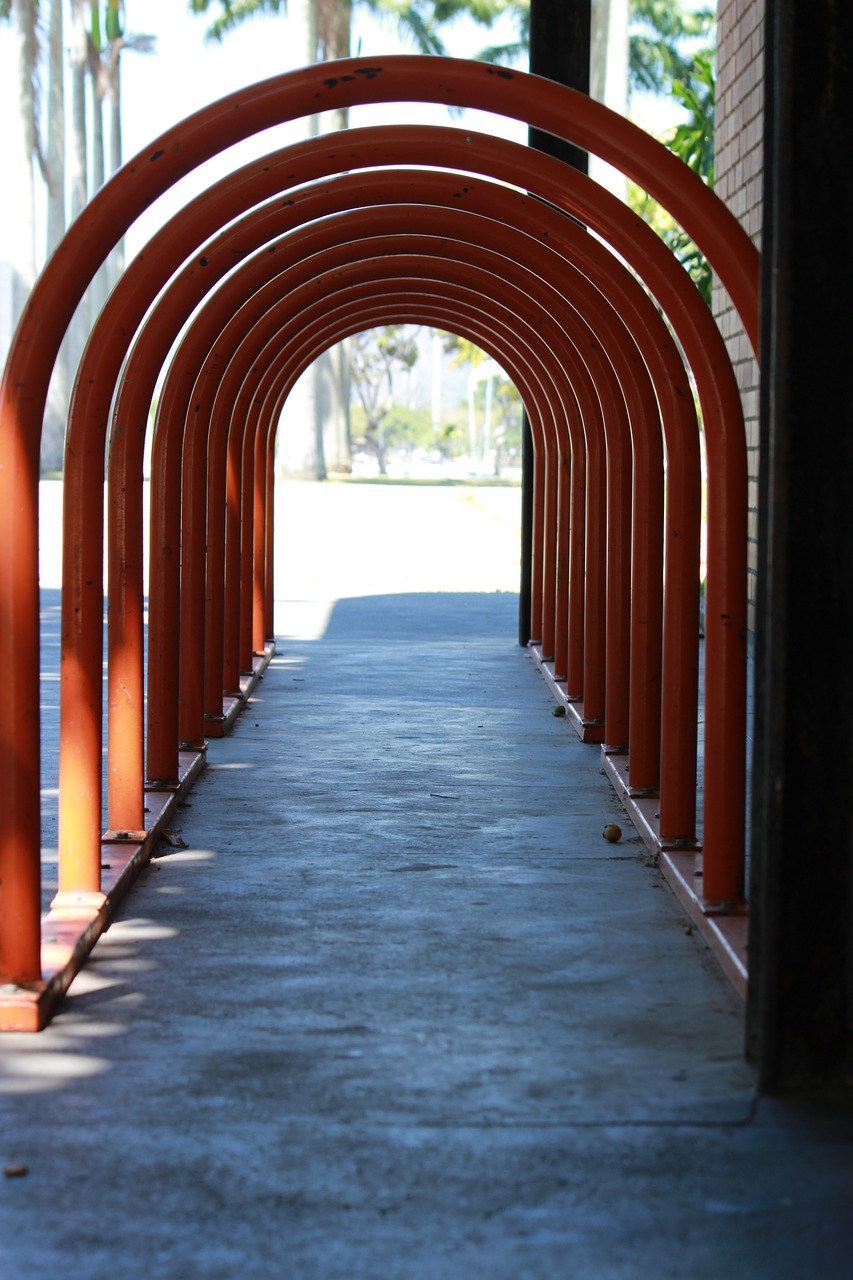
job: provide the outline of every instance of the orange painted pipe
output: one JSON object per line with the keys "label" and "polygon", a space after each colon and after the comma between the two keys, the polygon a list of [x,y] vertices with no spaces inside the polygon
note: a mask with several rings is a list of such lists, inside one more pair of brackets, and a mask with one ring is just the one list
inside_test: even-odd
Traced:
{"label": "orange painted pipe", "polygon": [[[254,453],[253,534],[254,538],[251,566],[251,644],[253,654],[262,654],[268,637],[272,638],[272,559],[267,563],[266,551],[268,522],[272,522],[274,505],[274,459],[268,455],[265,433],[256,427],[254,434]],[[270,587],[269,605],[271,626],[267,627],[267,583]],[[255,405],[254,412],[259,422],[260,416],[260,405]]]}
{"label": "orange painted pipe", "polygon": [[[257,417],[249,397],[248,402],[235,406],[238,421],[243,423],[242,437],[240,531],[239,652],[239,666],[241,673],[251,673],[253,656],[254,557],[255,547],[255,434],[252,428],[252,419]],[[245,385],[241,392],[241,400],[248,395]],[[260,503],[259,518],[263,522],[263,507]]]}
{"label": "orange painted pipe", "polygon": [[[213,579],[216,580],[215,561],[217,554],[216,549],[222,545],[222,532],[213,530],[213,525],[209,531],[209,553],[214,562],[213,575]],[[207,636],[215,638],[219,633],[219,628],[216,624],[214,614],[211,612],[207,618],[207,624],[206,628]],[[228,406],[229,403],[227,387],[222,394],[225,400],[225,409],[223,412],[222,421],[224,422],[226,416],[230,422]],[[219,450],[217,446],[216,448],[211,449],[211,457],[217,457]],[[206,665],[211,669],[215,668],[216,659],[214,657],[213,661]],[[216,504],[214,502],[211,506],[211,518],[213,518]],[[240,372],[238,372],[236,382],[240,386]],[[214,485],[218,485],[220,481],[213,479]],[[211,696],[215,696],[213,688],[210,691]],[[216,419],[214,419],[214,431],[216,428]],[[209,583],[209,590],[214,589]]]}
{"label": "orange painted pipe", "polygon": [[[205,416],[210,407],[209,401],[204,400],[205,393],[203,387],[197,387],[192,399],[193,407],[193,411],[197,410],[201,410],[201,416]],[[222,692],[218,691],[220,686],[216,690],[216,698],[222,698]],[[195,323],[199,325],[199,321],[204,320],[204,311]],[[164,399],[165,397],[165,388],[164,390]],[[214,503],[214,509],[217,504]]]}
{"label": "orange painted pipe", "polygon": [[[756,255],[743,234],[704,188],[640,133],[601,108],[559,87],[517,74],[443,60],[440,68],[402,57],[369,64],[351,60],[334,68],[310,69],[269,82],[250,93],[233,95],[165,134],[138,163],[131,162],[99,195],[71,230],[34,291],[10,353],[0,395],[0,659],[16,675],[14,696],[5,708],[4,725],[15,726],[11,734],[0,728],[0,765],[10,789],[0,828],[0,869],[7,904],[15,899],[27,921],[17,930],[29,943],[16,945],[16,955],[35,952],[37,925],[31,889],[34,877],[28,862],[37,860],[38,728],[36,495],[38,470],[38,438],[49,376],[61,338],[78,300],[102,257],[142,208],[192,167],[227,145],[280,119],[317,110],[319,101],[327,105],[417,97],[492,106],[559,135],[569,128],[574,139],[620,164],[673,210],[718,268],[755,341],[757,329]],[[725,601],[731,575],[726,569],[718,585],[709,578],[716,605]],[[12,967],[22,972],[32,965],[15,960]]]}
{"label": "orange painted pipe", "polygon": [[652,402],[653,404],[653,401]]}
{"label": "orange painted pipe", "polygon": [[[276,319],[273,327],[277,328],[280,322],[279,321],[277,317]],[[254,359],[255,357],[253,352],[249,358]]]}
{"label": "orange painted pipe", "polygon": [[[274,326],[277,325],[278,325],[278,319],[274,321]],[[251,361],[251,358],[254,358],[254,355],[253,355],[249,357]],[[314,258],[313,261],[314,263]]]}

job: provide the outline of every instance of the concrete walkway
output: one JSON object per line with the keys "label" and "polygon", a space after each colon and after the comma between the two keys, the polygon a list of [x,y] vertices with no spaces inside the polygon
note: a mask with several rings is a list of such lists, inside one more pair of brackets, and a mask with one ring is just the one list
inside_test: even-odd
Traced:
{"label": "concrete walkway", "polygon": [[[516,599],[509,594],[425,591],[293,604],[293,626],[233,737],[211,745],[209,767],[185,806],[176,840],[145,874],[46,1033],[5,1039],[0,1055],[0,1278],[21,1280],[73,1273],[88,1280],[277,1278],[658,1280],[665,1277],[847,1280],[853,1254],[853,1120],[834,1107],[755,1099],[753,1076],[742,1060],[742,1009],[627,826],[590,750],[555,716],[543,680],[515,641]],[[625,829],[620,843],[606,844],[600,831],[612,819]]]}

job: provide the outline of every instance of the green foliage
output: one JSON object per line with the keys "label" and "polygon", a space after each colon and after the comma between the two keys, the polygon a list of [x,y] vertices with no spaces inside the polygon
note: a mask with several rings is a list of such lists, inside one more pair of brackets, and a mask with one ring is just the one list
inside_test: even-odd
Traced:
{"label": "green foliage", "polygon": [[105,18],[105,28],[108,41],[114,41],[122,38],[123,34],[124,4],[119,0],[107,0]]}
{"label": "green foliage", "polygon": [[214,4],[219,11],[206,32],[206,39],[220,43],[225,35],[249,19],[260,15],[286,13],[286,0],[189,0],[190,12],[207,14]]}
{"label": "green foliage", "polygon": [[[484,26],[489,26],[506,9],[512,7],[512,0],[355,0],[377,17],[394,23],[400,35],[422,54],[445,54],[447,50],[440,36],[440,28],[465,14]],[[286,0],[189,0],[190,12],[214,15],[205,37],[212,41],[221,41],[225,35],[250,18],[261,15],[286,14]],[[322,9],[322,0],[315,0],[315,9]]]}
{"label": "green foliage", "polygon": [[[711,187],[714,179],[714,142],[715,76],[710,56],[698,54],[693,58],[689,79],[672,81],[671,90],[686,112],[686,119],[662,139],[667,146]],[[711,306],[712,274],[708,261],[687,234],[644,192],[630,183],[629,188],[629,205],[655,228],[690,275],[706,302]]]}
{"label": "green foliage", "polygon": [[629,61],[629,85],[632,90],[641,90],[660,95],[668,93],[674,81],[689,83],[693,73],[694,55],[683,51],[685,41],[707,40],[709,45],[700,49],[700,55],[710,58],[715,16],[713,7],[693,12],[677,0],[630,0]]}
{"label": "green foliage", "polygon": [[356,335],[351,342],[353,373],[367,385],[380,387],[390,392],[394,372],[398,370],[411,369],[417,361],[418,351],[416,340],[410,327],[400,324],[394,324]]}
{"label": "green foliage", "polygon": [[[461,408],[457,413],[449,415],[436,430],[433,424],[431,412],[427,409],[419,409],[393,404],[383,423],[384,441],[386,453],[403,452],[410,455],[418,450],[450,460],[463,453],[466,447],[465,410]],[[351,427],[354,446],[376,452],[371,440],[365,411],[361,404],[353,404],[351,412]]]}
{"label": "green foliage", "polygon": [[481,25],[488,27],[510,6],[512,0],[360,0],[376,17],[394,19],[401,36],[412,43],[421,53],[446,54],[447,50],[440,34],[440,28],[453,22],[462,16],[467,16]]}
{"label": "green foliage", "polygon": [[[361,413],[357,418],[364,423],[360,440],[363,446],[376,454],[380,473],[385,475],[387,450],[389,446],[388,418],[395,406],[394,391],[394,377],[396,373],[412,369],[418,358],[418,349],[414,332],[410,326],[393,324],[354,335],[349,344],[350,370],[353,391],[358,400]],[[359,437],[354,434],[354,442],[358,443]]]}
{"label": "green foliage", "polygon": [[628,183],[628,204],[663,240],[691,277],[708,305],[711,305],[712,274],[709,264],[695,244],[667,212],[641,188],[632,183]]}
{"label": "green foliage", "polygon": [[504,44],[488,46],[475,55],[478,60],[501,65],[511,66],[526,60],[529,48],[530,7],[529,0],[504,0],[504,2],[495,6],[498,11],[495,15],[506,14],[512,18],[516,33],[515,39]]}
{"label": "green foliage", "polygon": [[[692,56],[682,50],[685,41],[712,40],[715,17],[713,4],[697,12],[687,8],[678,0],[629,0],[629,89],[660,94],[668,93],[673,80],[690,80]],[[485,48],[477,55],[479,59],[504,65],[515,65],[525,59],[529,46],[530,0],[499,0],[493,6],[496,17],[504,13],[512,18],[516,31],[516,38],[510,42]]]}
{"label": "green foliage", "polygon": [[[481,375],[474,384],[473,392],[476,421],[490,438],[482,442],[483,454],[482,462],[489,463],[493,454],[495,474],[500,475],[504,460],[511,455],[521,456],[522,410],[521,398],[515,385],[478,345],[467,339],[454,334],[446,333],[442,335],[443,350],[452,355],[451,367],[469,366],[472,371],[481,368]],[[492,396],[491,407],[487,410],[487,383]],[[466,405],[464,409],[467,415],[470,407]],[[474,450],[475,454],[481,446],[477,444]]]}
{"label": "green foliage", "polygon": [[[126,16],[124,0],[104,0],[103,6],[96,0],[89,0],[84,9],[88,8],[88,20],[87,33],[92,51],[96,54],[100,54],[113,42],[124,40],[125,34],[124,26]],[[0,0],[0,19],[11,9],[11,0]],[[35,10],[39,10],[39,0],[33,0]],[[47,5],[42,2],[42,10],[47,10]]]}
{"label": "green foliage", "polygon": [[[688,54],[681,48],[686,40],[712,40],[715,13],[709,9],[693,13],[674,0],[631,0],[632,18],[640,25],[631,35],[630,70],[631,86],[660,94],[667,93],[682,105],[686,117],[661,140],[694,172],[712,187],[714,179],[714,142],[715,78],[712,48],[705,47]],[[689,236],[644,192],[629,183],[629,202],[632,208],[656,229],[691,277],[707,303],[711,305],[712,275],[709,264]]]}
{"label": "green foliage", "polygon": [[444,333],[442,337],[442,345],[445,352],[452,355],[451,367],[457,368],[467,364],[474,368],[483,363],[487,358],[486,353],[479,347],[471,341],[454,334]]}
{"label": "green foliage", "polygon": [[687,79],[673,81],[672,92],[687,113],[687,119],[677,126],[670,137],[666,139],[668,147],[712,187],[714,179],[714,147],[715,79],[713,65],[710,57],[698,53],[693,60],[691,72]]}

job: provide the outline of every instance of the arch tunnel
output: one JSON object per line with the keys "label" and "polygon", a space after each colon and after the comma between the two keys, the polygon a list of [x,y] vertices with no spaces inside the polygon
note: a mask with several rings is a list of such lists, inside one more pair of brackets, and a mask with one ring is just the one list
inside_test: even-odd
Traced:
{"label": "arch tunnel", "polygon": [[[722,338],[694,285],[657,236],[613,196],[571,168],[531,148],[454,128],[401,125],[353,129],[285,147],[218,180],[166,223],[128,267],[93,328],[75,382],[65,444],[58,895],[41,921],[37,504],[39,440],[50,372],[75,307],[109,249],[156,198],[203,161],[273,124],[330,109],[370,103],[435,102],[504,114],[598,154],[653,194],[704,251],[757,345],[757,253],[735,220],[701,181],[654,140],[598,103],[547,80],[478,63],[400,56],[374,62],[352,59],[284,75],[234,94],[178,124],[128,164],[102,189],[69,231],[34,288],[9,353],[0,398],[0,661],[13,676],[0,710],[0,768],[8,786],[0,830],[0,1029],[43,1027],[204,759],[205,739],[225,733],[272,653],[273,450],[280,411],[300,372],[346,335],[393,321],[434,325],[471,338],[502,363],[520,391],[533,438],[530,635],[540,667],[582,737],[601,746],[602,762],[648,843],[741,988],[747,979],[743,954],[746,683],[746,452],[739,396]],[[690,376],[695,384],[707,449],[707,539],[704,814],[701,848],[696,831],[699,670],[700,438]],[[142,465],[151,397],[164,374],[152,441],[148,681],[145,693]],[[105,530],[109,549],[106,785],[102,777],[103,553]],[[104,841],[113,849],[109,878],[102,871]]]}

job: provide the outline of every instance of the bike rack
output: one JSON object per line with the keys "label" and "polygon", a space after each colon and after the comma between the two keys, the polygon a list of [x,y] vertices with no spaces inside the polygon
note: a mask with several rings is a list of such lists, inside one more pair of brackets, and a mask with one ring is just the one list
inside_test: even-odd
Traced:
{"label": "bike rack", "polygon": [[[271,125],[323,110],[397,100],[447,103],[501,113],[586,147],[644,186],[681,223],[708,257],[756,342],[758,258],[753,245],[719,200],[664,147],[601,105],[550,81],[477,63],[400,56],[373,62],[354,58],[289,73],[227,97],[178,124],[111,178],[69,230],[32,291],[9,353],[0,393],[0,661],[11,675],[0,711],[0,769],[8,787],[0,834],[0,1029],[34,1030],[43,1026],[203,763],[206,738],[226,733],[272,653],[273,448],[280,409],[300,373],[343,336],[394,320],[433,324],[470,337],[502,363],[520,390],[534,439],[531,631],[536,659],[583,739],[601,744],[603,765],[667,875],[741,990],[746,980],[743,904],[746,650],[746,453],[739,395],[722,338],[693,284],[657,236],[616,199],[581,174],[531,148],[454,128],[415,126],[357,129],[292,145],[236,170],[197,197],[156,233],[116,286],[93,329],[74,384],[65,457],[60,759],[59,892],[44,923],[40,917],[37,505],[39,442],[48,381],[63,334],[93,274],[132,221],[179,178],[213,155]],[[701,853],[696,843],[696,753],[698,682],[699,435],[685,360],[695,382],[708,450],[705,815]],[[152,442],[150,618],[147,700],[143,668],[142,459],[153,388],[166,370]],[[102,831],[103,548],[105,527],[109,546],[107,830]],[[104,511],[105,450],[109,501]]]}

